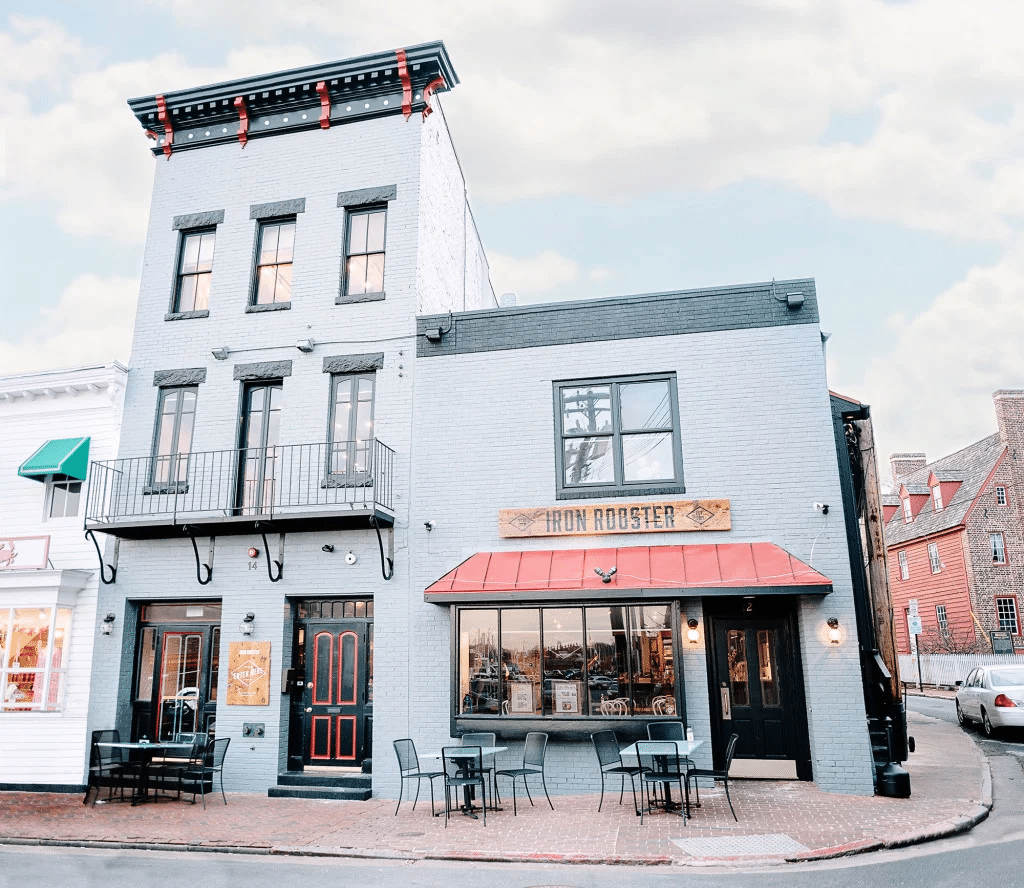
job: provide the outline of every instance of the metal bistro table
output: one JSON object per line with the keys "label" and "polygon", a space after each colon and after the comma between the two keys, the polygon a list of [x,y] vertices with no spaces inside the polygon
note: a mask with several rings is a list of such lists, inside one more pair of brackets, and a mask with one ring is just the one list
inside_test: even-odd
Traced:
{"label": "metal bistro table", "polygon": [[148,788],[149,767],[155,754],[169,750],[178,751],[185,750],[190,751],[193,744],[170,741],[124,742],[97,742],[97,746],[108,748],[116,748],[134,752],[138,757],[140,768],[139,783],[132,797],[132,806],[136,805],[147,800],[149,796]]}
{"label": "metal bistro table", "polygon": [[[688,758],[699,748],[705,744],[704,740],[677,740],[638,741],[644,743],[650,742],[665,743],[671,743],[675,745],[680,758]],[[635,759],[639,762],[637,752],[637,742],[620,750],[620,756],[624,759],[628,757]],[[664,803],[667,811],[680,806],[673,802],[671,796],[671,790],[668,784],[664,784],[665,798]],[[690,816],[690,807],[688,793],[688,784],[684,778],[684,790],[685,794],[684,803],[686,815]]]}
{"label": "metal bistro table", "polygon": [[[459,768],[460,772],[464,777],[468,772],[469,761],[476,753],[472,751],[478,747],[467,747],[449,748],[448,757],[457,760],[464,760],[465,764],[460,761]],[[464,795],[464,802],[461,808],[464,815],[476,818],[474,811],[472,792],[473,788],[466,785],[463,789]],[[481,746],[481,759],[491,755],[506,751],[508,747],[502,746]],[[439,751],[435,753],[427,753],[419,755],[420,760],[441,760],[443,754]],[[491,810],[503,810],[492,804]],[[446,806],[447,804],[447,788],[446,790]],[[463,748],[466,752],[459,752]],[[440,812],[434,816],[441,816]]]}

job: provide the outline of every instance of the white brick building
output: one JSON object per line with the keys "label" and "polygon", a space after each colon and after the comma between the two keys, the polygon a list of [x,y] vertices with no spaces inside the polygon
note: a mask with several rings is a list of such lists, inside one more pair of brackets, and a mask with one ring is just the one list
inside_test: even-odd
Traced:
{"label": "white brick building", "polygon": [[82,531],[89,459],[111,459],[116,453],[127,370],[113,363],[101,365],[0,377],[0,675],[0,687],[5,689],[0,714],[0,787],[76,791],[82,784],[88,756],[87,725],[92,650],[101,634],[102,616],[97,614],[97,597],[100,580],[96,550]]}
{"label": "white brick building", "polygon": [[859,554],[841,420],[827,389],[813,281],[498,310],[438,96],[457,82],[443,44],[431,45],[130,101],[153,142],[156,173],[119,457],[96,465],[86,525],[109,535],[106,559],[117,567],[117,582],[101,589],[100,610],[115,612],[114,632],[95,650],[90,723],[139,738],[200,731],[231,740],[227,788],[281,794],[302,782],[334,783],[322,794],[370,793],[369,779],[351,774],[373,764],[372,793],[398,794],[392,740],[412,736],[425,752],[467,731],[495,731],[513,762],[529,729],[550,732],[549,786],[574,793],[599,785],[588,734],[612,726],[623,740],[640,737],[649,721],[683,719],[705,743],[696,758],[717,762],[733,729],[742,736],[736,769],[752,775],[812,779],[835,791],[872,792],[872,756],[865,719],[856,575]]}

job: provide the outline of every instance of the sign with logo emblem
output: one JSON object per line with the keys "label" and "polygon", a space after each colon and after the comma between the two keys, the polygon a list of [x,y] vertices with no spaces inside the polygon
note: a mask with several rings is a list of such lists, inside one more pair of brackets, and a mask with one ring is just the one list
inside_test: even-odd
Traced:
{"label": "sign with logo emblem", "polygon": [[648,533],[690,531],[723,531],[731,529],[730,500],[714,500],[625,502],[597,504],[585,503],[534,508],[503,509],[499,511],[499,534],[504,538],[602,535],[624,533]]}
{"label": "sign with logo emblem", "polygon": [[246,641],[244,642],[230,642],[229,647],[229,667],[228,674],[227,705],[235,705],[265,706],[269,704],[270,688],[270,669],[271,641]]}
{"label": "sign with logo emblem", "polygon": [[42,569],[47,567],[48,551],[50,536],[15,537],[0,537],[0,570],[35,569]]}

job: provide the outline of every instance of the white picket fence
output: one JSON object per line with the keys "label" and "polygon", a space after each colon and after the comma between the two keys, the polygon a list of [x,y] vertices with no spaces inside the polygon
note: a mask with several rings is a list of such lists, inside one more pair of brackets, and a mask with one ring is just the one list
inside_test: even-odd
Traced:
{"label": "white picket fence", "polygon": [[934,654],[921,654],[920,659],[920,673],[918,669],[918,657],[912,655],[899,655],[900,678],[904,684],[913,685],[921,683],[925,685],[953,687],[956,681],[964,681],[974,667],[985,665],[1015,664],[1019,665],[1024,664],[1024,655]]}

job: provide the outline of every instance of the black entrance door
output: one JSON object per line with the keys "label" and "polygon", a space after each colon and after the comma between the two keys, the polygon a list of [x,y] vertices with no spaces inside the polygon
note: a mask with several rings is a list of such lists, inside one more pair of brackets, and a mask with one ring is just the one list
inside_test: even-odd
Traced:
{"label": "black entrance door", "polygon": [[789,619],[733,619],[721,617],[714,620],[714,681],[712,701],[715,761],[719,764],[729,736],[735,732],[739,737],[734,758],[779,763],[764,768],[763,776],[784,776],[791,768],[793,776],[810,779],[806,732],[806,719],[798,655],[794,647],[794,634]]}
{"label": "black entrance door", "polygon": [[359,766],[370,753],[370,726],[372,722],[372,623],[364,620],[310,620],[305,625],[304,749],[303,760],[305,765]]}

